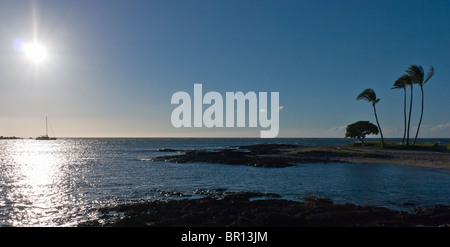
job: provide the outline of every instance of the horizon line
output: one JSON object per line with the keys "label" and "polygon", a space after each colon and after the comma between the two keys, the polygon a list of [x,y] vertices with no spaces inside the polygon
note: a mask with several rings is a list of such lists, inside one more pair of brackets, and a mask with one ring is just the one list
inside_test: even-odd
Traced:
{"label": "horizon line", "polygon": [[[208,136],[176,136],[144,136],[83,136],[77,137],[71,136],[57,137],[55,138],[62,139],[88,138],[105,139],[122,139],[120,138],[127,139],[149,139],[151,138],[156,139],[160,138],[187,139],[203,139],[201,138],[208,139],[206,138],[213,139],[270,139],[345,139],[352,140],[352,138],[338,137],[278,137],[272,138],[250,137],[224,137],[216,136],[212,137]],[[0,136],[6,139],[10,138],[25,139],[35,139],[35,137],[6,136]],[[450,139],[450,137],[421,137],[417,140],[424,139]],[[401,139],[404,137],[387,137],[384,139]],[[364,139],[382,139],[379,137],[368,137]]]}

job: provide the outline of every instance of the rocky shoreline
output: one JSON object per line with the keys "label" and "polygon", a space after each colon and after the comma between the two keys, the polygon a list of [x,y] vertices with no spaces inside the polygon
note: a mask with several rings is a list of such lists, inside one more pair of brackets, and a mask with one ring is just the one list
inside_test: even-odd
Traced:
{"label": "rocky shoreline", "polygon": [[169,150],[173,152],[183,153],[180,155],[158,156],[153,160],[177,163],[186,163],[199,162],[219,164],[240,165],[245,165],[257,167],[272,168],[279,168],[292,166],[295,163],[308,163],[331,162],[340,162],[337,160],[331,159],[327,157],[315,157],[311,156],[305,157],[298,157],[290,155],[284,155],[285,150],[299,147],[295,145],[281,144],[267,145],[257,145],[233,147],[225,149],[215,150]]}
{"label": "rocky shoreline", "polygon": [[[282,199],[278,194],[243,191],[245,192],[226,192],[226,188],[213,190],[199,189],[193,193],[203,198],[193,199],[186,199],[187,195],[176,192],[159,191],[161,195],[178,196],[182,199],[125,202],[115,206],[101,208],[96,211],[98,219],[82,223],[78,226],[194,226],[235,227],[270,226],[274,227],[329,226],[350,227],[373,226],[377,227],[392,226],[412,227],[425,226],[437,227],[442,226],[450,226],[450,206],[444,205],[437,205],[426,209],[416,208],[409,212],[394,210],[380,207],[350,204],[336,204],[327,198],[303,198],[303,201],[293,201]],[[179,155],[162,155],[152,160],[180,163],[199,162],[214,164],[243,165],[265,168],[280,168],[292,166],[298,163],[321,163],[334,162],[357,163],[377,163],[407,165],[446,169],[450,169],[450,152],[446,150],[439,151],[403,150],[395,150],[370,147],[352,147],[344,145],[316,146],[304,146],[281,144],[266,144],[260,145],[241,146],[215,150],[186,150],[164,149],[158,151],[177,153]]]}
{"label": "rocky shoreline", "polygon": [[215,164],[244,165],[267,168],[279,168],[288,167],[298,163],[326,163],[330,162],[339,163],[375,163],[407,165],[445,169],[450,169],[450,152],[447,150],[438,151],[402,150],[385,149],[373,147],[353,147],[345,145],[313,146],[304,146],[285,144],[260,144],[256,145],[241,146],[215,150],[159,150],[163,152],[177,152],[181,155],[165,155],[154,158],[151,160],[179,163],[186,163],[199,162]]}
{"label": "rocky shoreline", "polygon": [[[352,204],[334,204],[329,198],[304,198],[302,202],[279,199],[270,199],[280,197],[276,194],[248,191],[241,192],[203,191],[205,198],[195,199],[165,200],[127,202],[116,206],[100,208],[97,212],[99,216],[97,220],[90,221],[79,224],[79,226],[105,226],[128,227],[233,227],[302,227],[319,226],[348,227],[387,227],[396,226],[407,227],[428,226],[432,227],[445,226],[450,226],[450,206],[439,205],[424,209],[416,209],[412,212],[408,212],[392,210],[381,207],[367,206],[360,206]],[[251,200],[258,197],[263,199]]]}

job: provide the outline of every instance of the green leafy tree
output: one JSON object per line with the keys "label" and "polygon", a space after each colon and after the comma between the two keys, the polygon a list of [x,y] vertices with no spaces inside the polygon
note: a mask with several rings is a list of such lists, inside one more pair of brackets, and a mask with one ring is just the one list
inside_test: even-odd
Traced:
{"label": "green leafy tree", "polygon": [[380,98],[377,98],[376,94],[374,90],[370,88],[369,88],[367,89],[366,89],[358,95],[357,100],[363,100],[367,101],[372,104],[376,121],[379,131],[381,138],[383,148],[384,147],[385,147],[384,139],[378,119],[378,118],[375,105],[380,101]]}
{"label": "green leafy tree", "polygon": [[362,142],[363,147],[364,145],[364,139],[365,139],[367,135],[371,135],[372,134],[376,135],[380,132],[377,126],[373,124],[368,121],[359,121],[352,124],[348,125],[346,129],[345,138],[355,138]]}
{"label": "green leafy tree", "polygon": [[429,72],[425,75],[423,68],[419,65],[411,65],[406,71],[406,73],[410,76],[413,83],[419,85],[421,90],[422,96],[421,113],[420,118],[415,137],[414,141],[414,145],[416,143],[420,128],[423,116],[424,104],[424,93],[423,88],[424,84],[428,82],[434,74],[434,68],[435,67],[431,66]]}

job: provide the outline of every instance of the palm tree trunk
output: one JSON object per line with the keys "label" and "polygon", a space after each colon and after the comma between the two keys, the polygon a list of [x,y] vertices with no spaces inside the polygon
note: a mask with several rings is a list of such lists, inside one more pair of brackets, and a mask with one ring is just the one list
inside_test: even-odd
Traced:
{"label": "palm tree trunk", "polygon": [[413,96],[413,89],[411,85],[411,93],[410,102],[409,117],[408,121],[407,134],[406,145],[409,145],[409,140],[410,126],[411,114],[412,110]]}
{"label": "palm tree trunk", "polygon": [[373,104],[374,111],[375,117],[377,123],[381,138],[382,144],[383,149],[385,146],[384,140],[382,132],[378,119],[377,115],[376,110],[375,104]]}
{"label": "palm tree trunk", "polygon": [[403,135],[402,144],[406,143],[405,142],[406,132],[407,127],[406,112],[406,88],[402,88],[404,89],[404,131]]}
{"label": "palm tree trunk", "polygon": [[424,93],[422,85],[421,88],[422,98],[421,113],[420,118],[418,126],[415,137],[414,142],[414,146],[416,143],[417,139],[421,124],[423,115],[424,105]]}

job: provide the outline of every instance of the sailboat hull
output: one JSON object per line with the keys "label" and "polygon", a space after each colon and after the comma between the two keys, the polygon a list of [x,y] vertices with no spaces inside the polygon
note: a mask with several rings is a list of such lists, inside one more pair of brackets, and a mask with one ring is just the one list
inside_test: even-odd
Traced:
{"label": "sailboat hull", "polygon": [[53,137],[49,137],[48,134],[48,120],[46,115],[46,135],[38,136],[40,137],[35,138],[35,140],[55,140],[57,139]]}
{"label": "sailboat hull", "polygon": [[56,138],[52,137],[45,136],[41,136],[34,139],[39,140],[56,140]]}

